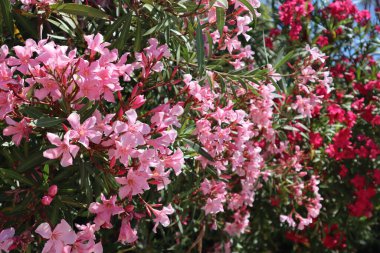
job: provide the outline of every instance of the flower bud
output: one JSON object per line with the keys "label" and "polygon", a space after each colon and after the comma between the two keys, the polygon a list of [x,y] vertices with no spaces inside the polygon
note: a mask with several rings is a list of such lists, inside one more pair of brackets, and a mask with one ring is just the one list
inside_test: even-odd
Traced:
{"label": "flower bud", "polygon": [[48,195],[53,198],[57,193],[58,192],[58,188],[57,185],[51,185],[48,190]]}
{"label": "flower bud", "polygon": [[53,199],[52,197],[46,195],[42,197],[41,202],[43,205],[48,206],[49,206]]}
{"label": "flower bud", "polygon": [[130,106],[132,109],[136,109],[140,107],[144,104],[146,100],[143,95],[140,95],[136,96],[130,105]]}

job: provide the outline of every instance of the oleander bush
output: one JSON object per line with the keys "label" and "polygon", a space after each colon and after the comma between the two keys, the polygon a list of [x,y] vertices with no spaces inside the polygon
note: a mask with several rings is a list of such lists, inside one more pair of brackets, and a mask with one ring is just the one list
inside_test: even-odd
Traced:
{"label": "oleander bush", "polygon": [[379,8],[365,9],[349,0],[322,1],[302,0],[266,1],[246,0],[0,0],[0,252],[87,253],[114,252],[376,252],[380,249],[379,213],[380,207],[380,113]]}

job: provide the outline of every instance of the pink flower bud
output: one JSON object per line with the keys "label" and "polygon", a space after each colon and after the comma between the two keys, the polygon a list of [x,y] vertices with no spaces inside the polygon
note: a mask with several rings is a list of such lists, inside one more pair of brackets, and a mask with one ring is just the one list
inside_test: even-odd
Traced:
{"label": "pink flower bud", "polygon": [[136,109],[140,107],[144,104],[146,100],[143,95],[138,95],[140,96],[136,96],[130,105],[132,109]]}
{"label": "pink flower bud", "polygon": [[52,197],[46,195],[41,199],[41,203],[46,206],[49,206],[53,199]]}
{"label": "pink flower bud", "polygon": [[58,188],[57,185],[51,185],[48,190],[48,195],[53,198],[57,193],[58,192]]}

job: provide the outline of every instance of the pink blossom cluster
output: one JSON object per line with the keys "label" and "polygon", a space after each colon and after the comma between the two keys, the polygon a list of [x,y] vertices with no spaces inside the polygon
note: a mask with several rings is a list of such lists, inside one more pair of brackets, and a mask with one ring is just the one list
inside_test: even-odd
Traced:
{"label": "pink blossom cluster", "polygon": [[[202,156],[197,157],[204,169],[208,167],[216,171],[219,179],[205,179],[201,185],[201,189],[205,213],[212,215],[216,220],[218,214],[230,210],[235,212],[232,222],[225,223],[224,230],[231,235],[237,235],[243,233],[248,225],[249,209],[253,204],[256,192],[262,187],[262,180],[266,181],[270,177],[276,177],[285,173],[281,171],[286,169],[290,177],[297,178],[299,183],[294,183],[288,186],[293,195],[292,199],[297,205],[305,207],[308,212],[305,218],[293,208],[289,216],[281,215],[281,221],[301,230],[310,225],[320,212],[322,199],[318,187],[319,181],[317,176],[313,176],[309,179],[304,179],[308,173],[308,168],[303,166],[305,155],[299,146],[290,146],[287,142],[279,140],[279,132],[274,128],[273,119],[278,112],[276,108],[283,103],[288,103],[291,99],[280,100],[276,95],[276,89],[272,84],[263,82],[259,84],[251,82],[246,82],[256,93],[248,92],[243,88],[237,88],[236,93],[247,107],[243,108],[218,92],[220,88],[216,74],[209,71],[206,85],[202,86],[189,75],[184,75],[185,88],[189,95],[192,109],[201,113],[195,121],[195,133],[204,150],[212,157],[212,161]],[[312,117],[316,107],[321,104],[321,99],[331,91],[332,78],[322,65],[327,57],[316,48],[307,47],[306,51],[309,56],[300,64],[298,73],[295,77],[298,95],[294,96],[297,100],[291,106],[304,117]],[[268,69],[268,75],[277,82],[282,78],[269,64]],[[265,163],[272,163],[275,170],[269,171],[264,169]],[[318,70],[311,68],[312,64],[318,64],[322,66]],[[267,158],[272,156],[277,156],[276,163]],[[233,189],[238,184],[242,189],[238,191]],[[210,227],[218,229],[214,222]],[[316,95],[314,89],[321,90]],[[232,90],[228,91],[232,99]],[[230,83],[231,86],[239,84]]]}
{"label": "pink blossom cluster", "polygon": [[[207,16],[205,16],[201,19],[202,23],[208,23],[209,25],[204,30],[209,32],[216,50],[221,51],[227,50],[228,51],[229,63],[236,69],[241,69],[245,67],[252,67],[253,59],[253,52],[250,45],[243,46],[239,38],[241,34],[247,42],[251,40],[251,36],[247,33],[253,29],[249,26],[254,20],[255,17],[259,17],[260,13],[256,11],[260,6],[260,2],[257,0],[248,0],[249,3],[255,11],[252,15],[245,4],[237,0],[235,1],[217,1],[211,6],[212,1],[207,0],[201,2],[205,4],[205,8],[208,9]],[[221,8],[226,12],[229,7],[234,8],[231,14],[226,16],[225,24],[221,35],[220,32],[216,27],[217,23],[216,8]],[[206,52],[208,52],[212,49],[205,45]]]}
{"label": "pink blossom cluster", "polygon": [[[60,46],[46,40],[37,43],[30,39],[25,42],[25,46],[17,46],[13,48],[15,54],[13,57],[6,46],[1,47],[0,67],[2,71],[0,92],[1,100],[0,109],[1,117],[9,125],[3,129],[3,136],[12,136],[13,143],[18,147],[24,137],[27,142],[30,136],[43,131],[36,121],[22,114],[21,108],[32,106],[49,104],[52,110],[57,110],[67,123],[62,124],[62,128],[56,132],[46,132],[46,140],[53,145],[42,153],[47,159],[58,160],[63,168],[75,164],[78,156],[99,152],[109,159],[109,167],[117,172],[116,181],[119,185],[118,200],[116,194],[109,198],[101,196],[102,203],[95,202],[90,205],[89,211],[95,215],[94,224],[77,225],[78,233],[73,232],[69,224],[63,219],[53,231],[47,223],[42,223],[35,231],[48,240],[42,252],[102,252],[101,243],[95,243],[95,232],[102,228],[108,229],[113,227],[110,220],[116,214],[122,221],[119,238],[120,243],[131,243],[137,240],[137,234],[130,224],[133,219],[140,219],[139,214],[133,211],[132,198],[141,198],[142,194],[153,186],[159,191],[163,189],[171,182],[170,175],[172,170],[177,177],[181,172],[184,162],[183,154],[180,148],[173,150],[171,147],[177,136],[176,128],[181,126],[178,119],[183,113],[183,108],[180,103],[171,105],[170,103],[161,104],[147,113],[151,120],[149,125],[138,120],[137,109],[145,103],[140,82],[134,87],[128,101],[123,100],[120,78],[128,82],[136,69],[142,69],[142,79],[149,78],[152,72],[160,72],[164,69],[161,59],[169,57],[170,53],[166,45],[160,46],[156,39],[149,40],[150,45],[141,53],[136,53],[134,63],[126,64],[128,52],[119,58],[117,50],[109,50],[101,35],[84,36],[88,46],[85,55],[78,55],[76,50],[69,51],[67,46]],[[161,204],[152,205],[145,202],[146,209],[155,223],[154,232],[158,225],[168,226],[170,221],[168,216],[175,211],[170,204],[160,210]],[[85,101],[91,102],[98,101],[115,103],[117,98],[121,106],[117,114],[98,109],[85,118],[79,112],[86,106]],[[52,185],[40,202],[48,207],[58,192],[57,185]],[[4,235],[2,248],[7,249],[10,236]],[[62,102],[66,108],[62,111]]]}

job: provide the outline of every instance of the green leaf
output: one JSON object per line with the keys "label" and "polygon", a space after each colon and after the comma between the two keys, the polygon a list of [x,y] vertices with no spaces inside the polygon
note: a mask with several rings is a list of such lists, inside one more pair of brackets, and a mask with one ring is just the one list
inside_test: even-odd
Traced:
{"label": "green leaf", "polygon": [[107,27],[107,32],[105,33],[104,38],[105,41],[109,41],[112,37],[113,33],[117,31],[122,25],[126,20],[128,16],[129,15],[122,15],[114,22],[113,23],[108,29]]}
{"label": "green leaf", "polygon": [[122,51],[125,47],[127,43],[127,39],[129,38],[131,22],[132,20],[132,14],[130,13],[125,16],[127,16],[126,21],[123,26],[122,29],[120,36],[118,37],[116,41],[115,46],[119,51]]}
{"label": "green leaf", "polygon": [[13,19],[12,20],[11,13],[11,5],[9,0],[0,0],[0,22],[1,20],[0,27],[3,23],[4,24],[7,32],[7,34],[11,35],[13,38],[14,34]]}
{"label": "green leaf", "polygon": [[54,20],[56,19],[48,19],[49,22],[56,26],[60,29],[66,33],[70,36],[74,38],[75,37],[75,33],[73,31],[74,29],[68,26],[63,20],[58,19]]}
{"label": "green leaf", "polygon": [[294,51],[290,51],[290,52],[280,59],[275,65],[274,69],[278,70],[281,66],[290,60],[295,54],[295,52]]}
{"label": "green leaf", "polygon": [[34,27],[35,23],[33,23],[31,19],[23,16],[19,14],[15,13],[14,12],[14,17],[16,21],[18,27],[19,27],[22,34],[25,32],[31,36],[25,36],[23,37],[28,37],[32,36],[32,38],[37,39],[38,39],[37,25],[36,27]]}
{"label": "green leaf", "polygon": [[140,19],[137,19],[137,23],[135,37],[134,50],[135,52],[139,52],[141,50],[142,36],[142,32],[141,23]]}
{"label": "green leaf", "polygon": [[214,162],[214,160],[212,156],[203,148],[198,144],[193,142],[194,141],[188,140],[190,139],[183,138],[183,141],[188,144],[189,144],[191,148],[199,154],[201,155],[210,161]]}
{"label": "green leaf", "polygon": [[49,164],[45,164],[42,171],[43,173],[43,180],[44,184],[47,184],[49,177]]}
{"label": "green leaf", "polygon": [[216,10],[217,26],[220,35],[221,37],[223,33],[223,29],[225,24],[225,10],[223,8],[219,7],[217,7]]}
{"label": "green leaf", "polygon": [[47,159],[43,157],[42,151],[36,151],[36,152],[28,156],[25,160],[21,162],[17,169],[17,171],[22,173],[30,169],[32,169],[44,163]]}
{"label": "green leaf", "polygon": [[71,3],[67,3],[65,4],[55,4],[50,6],[51,9],[56,11],[59,12],[76,15],[97,18],[105,19],[109,19],[110,17],[109,15],[99,9],[94,8],[90,6],[79,4]]}
{"label": "green leaf", "polygon": [[31,118],[40,119],[43,114],[41,110],[34,106],[27,106],[29,107],[25,107],[20,111],[24,114]]}
{"label": "green leaf", "polygon": [[204,71],[204,67],[205,63],[204,62],[205,55],[204,48],[204,43],[202,29],[199,18],[198,20],[197,18],[196,36],[196,44],[197,60],[199,72],[201,73]]}
{"label": "green leaf", "polygon": [[36,126],[39,127],[52,127],[57,125],[65,121],[67,119],[57,118],[50,118],[42,117],[36,121]]}
{"label": "green leaf", "polygon": [[7,169],[0,168],[0,173],[1,177],[7,178],[19,181],[20,182],[24,183],[28,185],[33,186],[34,184],[30,179],[26,178],[16,171],[15,170]]}

